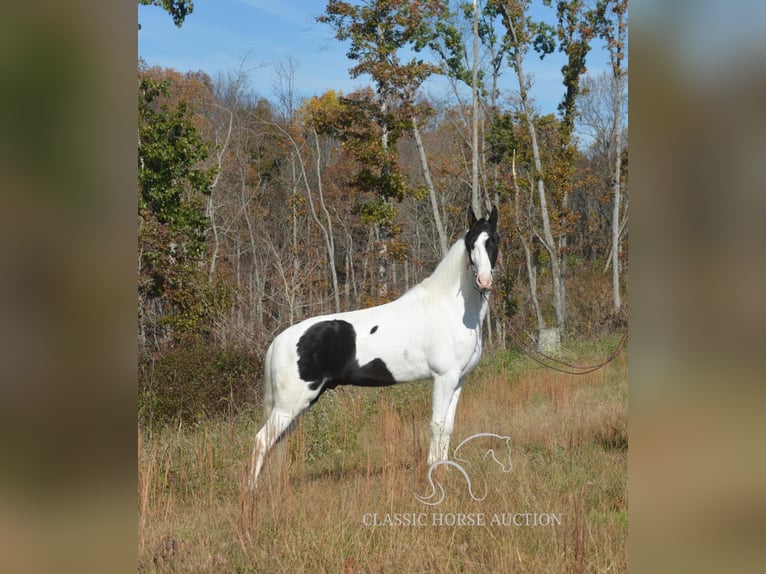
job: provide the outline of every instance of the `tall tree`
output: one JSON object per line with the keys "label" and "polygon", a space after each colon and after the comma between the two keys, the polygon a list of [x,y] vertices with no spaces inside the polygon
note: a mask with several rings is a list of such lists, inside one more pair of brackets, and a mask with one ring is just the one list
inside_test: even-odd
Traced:
{"label": "tall tree", "polygon": [[611,228],[611,251],[613,306],[616,315],[620,312],[622,305],[620,286],[620,249],[621,239],[627,219],[626,211],[622,210],[622,127],[622,102],[626,72],[624,65],[626,50],[628,0],[600,0],[596,12],[596,24],[598,33],[607,43],[610,59],[610,65],[614,86],[612,135],[613,165],[612,180],[613,198]]}
{"label": "tall tree", "polygon": [[473,0],[473,15],[472,19],[473,27],[473,54],[471,82],[472,94],[472,152],[471,156],[472,162],[472,206],[474,213],[478,214],[482,212],[479,200],[479,89],[479,11],[477,0]]}
{"label": "tall tree", "polygon": [[[324,240],[335,308],[335,312],[340,312],[340,295],[336,263],[336,252],[332,218],[326,204],[324,196],[322,148],[319,139],[319,132],[329,119],[337,116],[338,102],[333,92],[328,92],[321,99],[315,98],[311,100],[302,109],[302,130],[296,123],[286,128],[277,127],[289,141],[293,149],[300,177],[305,187],[311,215],[317,226],[321,231]],[[302,149],[308,139],[308,146],[314,154],[313,167],[313,179],[309,177]],[[314,191],[311,186],[314,181],[323,218],[319,218],[314,201]]]}
{"label": "tall tree", "polygon": [[[167,335],[180,336],[200,333],[211,307],[206,305],[209,292],[205,276],[200,267],[205,255],[205,220],[202,198],[208,193],[216,170],[199,168],[200,163],[207,159],[209,151],[193,124],[187,103],[181,100],[172,108],[167,102],[170,92],[170,81],[144,76],[139,79],[138,174],[139,256],[140,334],[146,343],[149,330],[158,342]],[[156,311],[150,319],[146,312],[150,306]]]}
{"label": "tall tree", "polygon": [[[435,36],[434,19],[445,10],[443,3],[436,0],[413,2],[406,0],[368,0],[357,5],[341,0],[329,0],[323,15],[317,21],[329,24],[335,31],[336,38],[341,41],[348,41],[350,46],[346,56],[357,62],[349,71],[352,78],[366,73],[373,79],[378,111],[372,117],[378,122],[382,152],[376,159],[383,159],[375,167],[376,177],[367,179],[377,194],[376,204],[368,212],[378,229],[380,244],[378,259],[378,280],[379,298],[387,298],[388,271],[388,241],[395,210],[390,203],[392,199],[401,199],[406,191],[396,162],[395,143],[405,126],[413,127],[411,111],[416,91],[428,76],[438,71],[437,67],[415,56],[403,62],[402,54],[411,49],[417,55]],[[372,174],[372,166],[367,166],[368,173]]]}
{"label": "tall tree", "polygon": [[555,317],[555,327],[552,332],[544,325],[539,326],[539,345],[555,349],[558,345],[565,328],[566,314],[564,292],[564,278],[562,272],[559,246],[554,235],[554,230],[548,205],[548,196],[542,162],[534,111],[529,93],[529,84],[524,69],[524,57],[530,46],[534,45],[537,50],[547,54],[554,49],[548,28],[532,21],[527,15],[530,0],[501,0],[497,3],[503,15],[503,24],[507,30],[506,45],[518,81],[522,115],[528,131],[532,152],[534,172],[534,184],[536,188],[539,214],[542,225],[542,232],[536,232],[537,238],[547,251],[551,270],[552,290],[552,301]]}
{"label": "tall tree", "polygon": [[471,3],[461,3],[458,10],[448,13],[437,23],[438,35],[429,45],[441,63],[457,100],[462,101],[459,85],[463,84],[471,89],[471,104],[465,104],[466,110],[470,109],[470,114],[461,115],[466,125],[466,140],[471,150],[470,166],[471,204],[477,212],[481,212],[483,206],[492,203],[487,188],[496,188],[496,181],[489,185],[481,182],[486,176],[486,158],[485,123],[493,121],[499,91],[497,86],[503,65],[504,54],[497,31],[498,7],[491,1],[475,1]]}
{"label": "tall tree", "polygon": [[441,218],[438,199],[436,193],[436,189],[431,176],[431,172],[425,149],[418,125],[418,119],[414,113],[411,119],[413,136],[416,144],[423,174],[424,179],[429,193],[429,197],[438,237],[442,256],[445,256],[448,250],[448,245],[447,238]]}
{"label": "tall tree", "polygon": [[[577,223],[585,251],[591,257],[597,253],[604,258],[604,273],[610,271],[612,260],[614,201],[614,179],[616,138],[614,133],[615,125],[615,83],[611,71],[605,71],[595,76],[585,76],[582,81],[583,91],[578,100],[578,131],[584,134],[589,142],[584,152],[593,182],[577,198],[579,212]],[[627,166],[627,145],[626,106],[621,95],[620,138],[620,217],[618,230],[621,246],[625,238],[627,218],[627,190],[625,186]],[[610,312],[614,312],[613,288],[610,293],[612,299]]]}
{"label": "tall tree", "polygon": [[175,25],[179,27],[182,25],[186,17],[193,12],[194,6],[193,0],[138,0],[138,5],[151,5],[161,7],[168,12],[171,16]]}
{"label": "tall tree", "polygon": [[[558,248],[560,258],[559,267],[562,276],[560,284],[562,308],[566,309],[566,284],[565,279],[571,227],[571,200],[575,163],[578,152],[573,136],[577,108],[576,104],[580,89],[580,78],[586,69],[586,59],[591,47],[591,41],[594,35],[593,12],[587,9],[583,0],[556,0],[557,20],[556,32],[559,50],[566,55],[566,63],[561,67],[564,95],[558,107],[561,118],[559,125],[560,146],[556,155],[555,170],[557,174],[555,180],[560,188],[557,191],[560,198]],[[548,27],[538,23],[536,44],[543,57],[553,45],[551,39],[546,38]],[[544,0],[544,5],[550,5],[552,0]],[[540,49],[540,45],[551,42]]]}

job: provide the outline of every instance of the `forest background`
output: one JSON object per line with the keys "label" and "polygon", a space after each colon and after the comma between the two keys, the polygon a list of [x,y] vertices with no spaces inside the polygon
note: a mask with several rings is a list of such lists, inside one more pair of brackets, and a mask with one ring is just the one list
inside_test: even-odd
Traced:
{"label": "forest background", "polygon": [[[111,4],[89,1],[9,4],[0,66],[3,70],[2,179],[6,202],[3,248],[3,480],[0,490],[5,543],[0,561],[8,571],[101,572],[105,569],[135,571],[136,214],[136,9],[131,3]],[[631,199],[630,280],[631,331],[630,538],[631,572],[716,572],[737,568],[762,572],[763,458],[752,454],[761,452],[764,363],[760,340],[765,316],[763,251],[764,242],[762,176],[764,113],[764,3],[705,0],[693,3],[631,2],[631,186],[642,191]]]}
{"label": "forest background", "polygon": [[[313,315],[348,310],[392,300],[430,274],[447,249],[464,232],[468,206],[481,215],[491,204],[500,207],[503,240],[485,336],[488,349],[529,346],[555,352],[566,342],[622,331],[626,325],[627,219],[627,1],[542,2],[555,7],[556,21],[542,22],[530,18],[530,2],[439,3],[329,1],[317,20],[348,46],[350,76],[371,83],[347,94],[331,90],[307,99],[294,92],[296,64],[289,58],[277,69],[273,99],[253,95],[245,57],[238,68],[214,79],[204,72],[181,72],[138,61],[138,256],[139,416],[148,425],[179,419],[194,420],[256,406],[263,354],[273,336],[290,324]],[[530,92],[532,80],[525,72],[525,62],[561,51],[567,63],[560,69],[563,95],[556,109],[539,109]],[[606,73],[587,75],[588,56],[596,41],[611,63]],[[180,27],[193,8],[191,2],[141,2],[164,5]],[[431,76],[441,76],[449,89],[441,100],[425,93],[421,85]],[[517,89],[500,90],[499,77],[513,77]]]}

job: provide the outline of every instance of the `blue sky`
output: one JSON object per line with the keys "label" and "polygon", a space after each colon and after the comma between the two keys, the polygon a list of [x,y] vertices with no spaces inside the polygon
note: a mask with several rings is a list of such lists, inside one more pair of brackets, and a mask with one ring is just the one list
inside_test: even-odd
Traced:
{"label": "blue sky", "polygon": [[[345,56],[346,46],[335,40],[330,26],[315,22],[315,17],[321,14],[326,4],[323,0],[195,0],[193,12],[179,29],[167,13],[158,7],[138,6],[138,20],[142,27],[138,32],[138,54],[151,66],[169,67],[183,72],[202,70],[215,79],[220,74],[239,69],[243,59],[247,58],[251,90],[257,96],[273,99],[277,64],[291,57],[298,65],[294,80],[296,94],[300,97],[318,96],[330,88],[345,93],[370,84],[368,77],[350,78],[347,70],[354,64]],[[525,62],[526,72],[534,78],[533,95],[541,112],[554,113],[563,93],[560,70],[563,60],[557,52],[542,60],[532,52]],[[607,56],[604,49],[598,46],[592,49],[588,68],[591,75],[607,69]],[[447,89],[443,81],[429,81],[423,88],[434,97],[440,98],[446,95]],[[506,67],[501,87],[504,92],[517,91],[517,83],[511,69]],[[554,22],[554,12],[537,1],[535,16]]]}

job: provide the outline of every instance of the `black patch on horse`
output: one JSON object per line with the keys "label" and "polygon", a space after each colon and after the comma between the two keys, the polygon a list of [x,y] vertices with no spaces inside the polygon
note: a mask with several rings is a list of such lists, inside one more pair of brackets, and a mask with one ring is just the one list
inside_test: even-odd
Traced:
{"label": "black patch on horse", "polygon": [[465,237],[465,244],[470,258],[470,254],[479,235],[483,232],[487,232],[489,238],[485,244],[492,268],[496,267],[495,266],[498,254],[499,238],[497,231],[498,211],[495,205],[486,219],[483,217],[477,220],[472,208],[469,208],[468,213],[469,230]]}
{"label": "black patch on horse", "polygon": [[377,325],[376,325],[372,327],[370,331],[370,334],[374,334],[377,331],[378,327]]}
{"label": "black patch on horse", "polygon": [[382,359],[377,358],[364,365],[360,366],[356,358],[356,332],[351,324],[342,320],[320,321],[308,328],[298,341],[297,346],[299,376],[308,383],[311,390],[315,390],[322,386],[322,391],[334,388],[339,385],[376,386],[389,386],[396,382]]}

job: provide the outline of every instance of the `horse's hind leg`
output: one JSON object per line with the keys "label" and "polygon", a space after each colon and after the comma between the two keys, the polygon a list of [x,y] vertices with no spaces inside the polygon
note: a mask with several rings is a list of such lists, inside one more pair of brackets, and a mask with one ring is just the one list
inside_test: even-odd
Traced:
{"label": "horse's hind leg", "polygon": [[260,473],[266,456],[279,439],[287,430],[295,417],[290,415],[276,408],[271,411],[268,419],[256,435],[251,460],[250,472],[247,485],[249,490],[254,490],[257,485],[257,480]]}
{"label": "horse's hind leg", "polygon": [[254,490],[266,457],[278,441],[291,430],[291,426],[322,392],[321,388],[313,389],[307,382],[300,378],[297,367],[298,359],[295,353],[295,346],[292,340],[284,334],[276,338],[268,350],[264,370],[265,374],[264,413],[268,415],[263,425],[256,435],[252,453],[247,485],[250,490]]}

